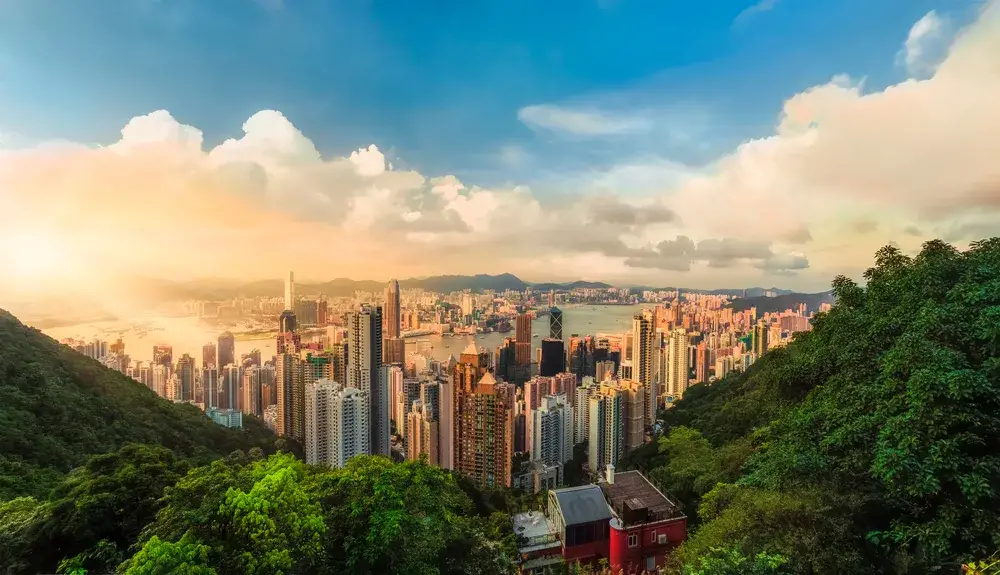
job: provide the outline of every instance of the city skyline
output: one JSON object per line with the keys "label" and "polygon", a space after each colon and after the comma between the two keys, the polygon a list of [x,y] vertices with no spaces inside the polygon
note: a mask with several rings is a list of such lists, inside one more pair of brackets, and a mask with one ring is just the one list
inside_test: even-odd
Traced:
{"label": "city skyline", "polygon": [[[383,122],[363,113],[352,125],[344,114],[305,114],[301,105],[283,105],[309,89],[296,74],[278,96],[256,85],[229,114],[205,115],[206,90],[137,94],[90,109],[82,100],[71,107],[89,119],[56,125],[36,113],[12,114],[48,89],[71,94],[77,85],[65,78],[44,84],[25,70],[39,57],[28,48],[64,31],[69,5],[53,1],[7,4],[0,32],[0,59],[17,89],[0,92],[0,202],[0,265],[11,272],[0,298],[51,291],[67,299],[105,290],[106,278],[127,272],[181,280],[197,277],[273,277],[291,268],[307,277],[376,277],[375,268],[398,277],[505,270],[525,277],[567,282],[600,273],[606,283],[685,286],[779,285],[800,291],[822,291],[838,273],[859,279],[876,248],[893,243],[909,254],[936,236],[961,246],[995,233],[1000,117],[990,98],[1000,87],[994,68],[1000,56],[1000,5],[996,2],[916,2],[890,9],[831,3],[813,15],[782,1],[761,11],[744,2],[730,2],[716,14],[685,8],[710,37],[730,47],[720,55],[704,45],[694,47],[686,62],[650,55],[641,70],[625,67],[628,77],[611,78],[611,71],[561,84],[559,94],[544,94],[533,80],[528,101],[476,104],[513,130],[510,145],[484,129],[485,146],[507,161],[486,171],[461,153],[469,133],[449,146],[418,144],[432,129],[408,129],[422,112],[409,109],[391,134]],[[745,88],[730,51],[748,47],[747,74],[763,80],[776,54],[750,45],[776,35],[818,54],[818,42],[848,41],[866,46],[868,53],[804,63],[788,60],[785,80],[743,102],[718,102],[712,95]],[[150,28],[153,52],[176,47],[156,17],[164,6],[148,5],[146,14],[130,9],[103,23],[104,37],[80,37],[80,55],[105,49],[120,27]],[[316,32],[305,23],[311,9],[288,5],[269,11],[247,2],[246,26],[281,26],[282,39]],[[571,12],[595,30],[620,34],[639,16],[627,1]],[[661,79],[715,55],[733,69],[713,77],[695,66],[680,103]],[[188,34],[213,16],[179,4],[169,9],[174,32]],[[819,39],[789,32],[794,23],[814,25],[825,16],[842,27]],[[123,77],[105,66],[85,82],[89,94]],[[582,144],[574,170],[546,154],[558,149],[571,157]],[[486,75],[476,86],[502,92],[505,77]],[[198,70],[225,78],[220,60],[208,57]],[[382,93],[409,86],[404,76],[384,77]],[[71,68],[77,55],[60,54],[53,65]],[[456,102],[425,96],[426,110]],[[383,26],[383,14],[350,15]],[[67,12],[56,19],[44,7],[61,4]],[[525,159],[556,170],[517,168]],[[541,30],[530,30],[524,44],[541,41]],[[851,16],[878,24],[853,29]],[[484,54],[472,52],[466,65],[476,67]],[[269,66],[264,81],[274,83],[278,69]],[[728,125],[745,127],[717,136]],[[475,9],[457,18],[483,16]]]}

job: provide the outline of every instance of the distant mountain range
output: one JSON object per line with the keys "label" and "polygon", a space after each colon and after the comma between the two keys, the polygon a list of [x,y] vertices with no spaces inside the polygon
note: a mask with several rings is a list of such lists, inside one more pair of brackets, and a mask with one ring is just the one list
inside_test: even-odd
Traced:
{"label": "distant mountain range", "polygon": [[823,302],[833,304],[835,300],[831,291],[817,293],[787,293],[773,297],[762,297],[764,296],[742,298],[735,300],[727,306],[735,311],[743,311],[755,306],[759,317],[763,313],[781,312],[793,308],[798,304],[805,303],[809,311],[816,311]]}
{"label": "distant mountain range", "polygon": [[[228,299],[234,297],[277,297],[283,294],[284,284],[282,279],[262,280],[247,283],[223,279],[204,279],[178,282],[140,277],[128,278],[126,283],[130,290],[139,292],[148,297],[163,300],[204,299]],[[581,288],[606,289],[614,286],[603,282],[577,281],[564,283],[552,282],[535,283],[524,281],[509,272],[496,275],[479,274],[475,275],[447,275],[404,279],[398,280],[402,289],[420,289],[440,293],[448,293],[467,290],[479,293],[488,290],[499,292],[507,290],[523,291],[528,287],[538,291],[565,291]],[[339,278],[324,282],[296,282],[296,294],[304,296],[326,295],[334,297],[351,296],[357,291],[380,292],[385,288],[386,282],[381,281]],[[779,295],[788,295],[794,292],[777,288],[763,288],[700,290],[683,288],[683,292],[693,293],[753,297],[760,297],[769,292]],[[634,286],[633,291],[677,289],[673,287]]]}

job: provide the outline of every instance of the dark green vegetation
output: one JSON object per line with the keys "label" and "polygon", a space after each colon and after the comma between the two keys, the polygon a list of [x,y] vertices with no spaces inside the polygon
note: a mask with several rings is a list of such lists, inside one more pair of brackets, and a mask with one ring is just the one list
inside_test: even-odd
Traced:
{"label": "dark green vegetation", "polygon": [[244,419],[245,431],[234,431],[216,425],[194,406],[174,404],[161,399],[153,392],[129,378],[69,349],[34,329],[25,326],[7,312],[0,310],[0,470],[0,501],[26,494],[43,499],[65,473],[85,463],[89,456],[113,451],[129,442],[161,445],[197,463],[205,463],[239,449],[245,451],[255,447],[273,452],[274,436],[259,419],[248,417]]}
{"label": "dark green vegetation", "polygon": [[[746,373],[732,376],[710,386],[694,386],[665,416],[669,433],[659,441],[659,453],[648,453],[637,464],[652,468],[651,477],[685,502],[693,528],[677,559],[685,572],[771,573],[784,568],[796,573],[957,573],[963,563],[990,557],[1000,546],[1000,238],[979,242],[963,253],[940,241],[927,242],[919,255],[911,258],[888,246],[878,252],[864,288],[841,276],[833,282],[837,306],[815,319],[813,332],[799,334],[787,348],[772,350]],[[721,562],[741,561],[754,569],[714,569]]]}

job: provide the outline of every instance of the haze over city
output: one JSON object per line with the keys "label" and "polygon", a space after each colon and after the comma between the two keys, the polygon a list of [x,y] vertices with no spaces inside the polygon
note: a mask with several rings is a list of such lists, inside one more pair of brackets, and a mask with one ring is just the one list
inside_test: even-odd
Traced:
{"label": "haze over city", "polygon": [[[481,4],[460,9],[469,28],[451,39],[414,37],[405,20],[381,18],[388,7],[375,3],[346,7],[319,3],[243,2],[231,13],[197,2],[111,2],[93,6],[50,0],[2,3],[0,38],[0,264],[6,272],[0,295],[8,300],[102,292],[123,274],[182,280],[201,278],[273,279],[294,268],[302,280],[357,279],[510,272],[530,281],[595,280],[620,285],[711,287],[779,286],[799,291],[821,291],[840,272],[858,279],[878,247],[892,243],[908,254],[935,236],[962,245],[995,231],[1000,173],[1000,112],[994,97],[1000,87],[1000,7],[994,2],[824,3],[822,7],[795,2],[722,2],[710,9],[635,2],[582,2],[538,10],[522,37],[497,34]],[[648,20],[687,19],[653,38],[635,32],[623,45],[614,24],[649,9]],[[589,35],[544,39],[545,26],[589,28]],[[216,40],[194,40],[205,22],[221,23]]]}

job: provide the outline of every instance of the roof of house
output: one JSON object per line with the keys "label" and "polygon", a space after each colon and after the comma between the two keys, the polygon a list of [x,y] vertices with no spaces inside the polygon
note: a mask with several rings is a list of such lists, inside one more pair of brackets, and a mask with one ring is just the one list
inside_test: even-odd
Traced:
{"label": "roof of house", "polygon": [[600,487],[596,485],[584,485],[586,486],[573,487],[553,490],[551,493],[555,496],[565,524],[572,525],[611,519],[612,515]]}
{"label": "roof of house", "polygon": [[602,483],[601,488],[606,496],[612,508],[619,514],[624,510],[634,511],[647,510],[646,516],[648,521],[656,521],[683,516],[679,504],[663,494],[654,486],[638,470],[615,473],[613,483]]}

